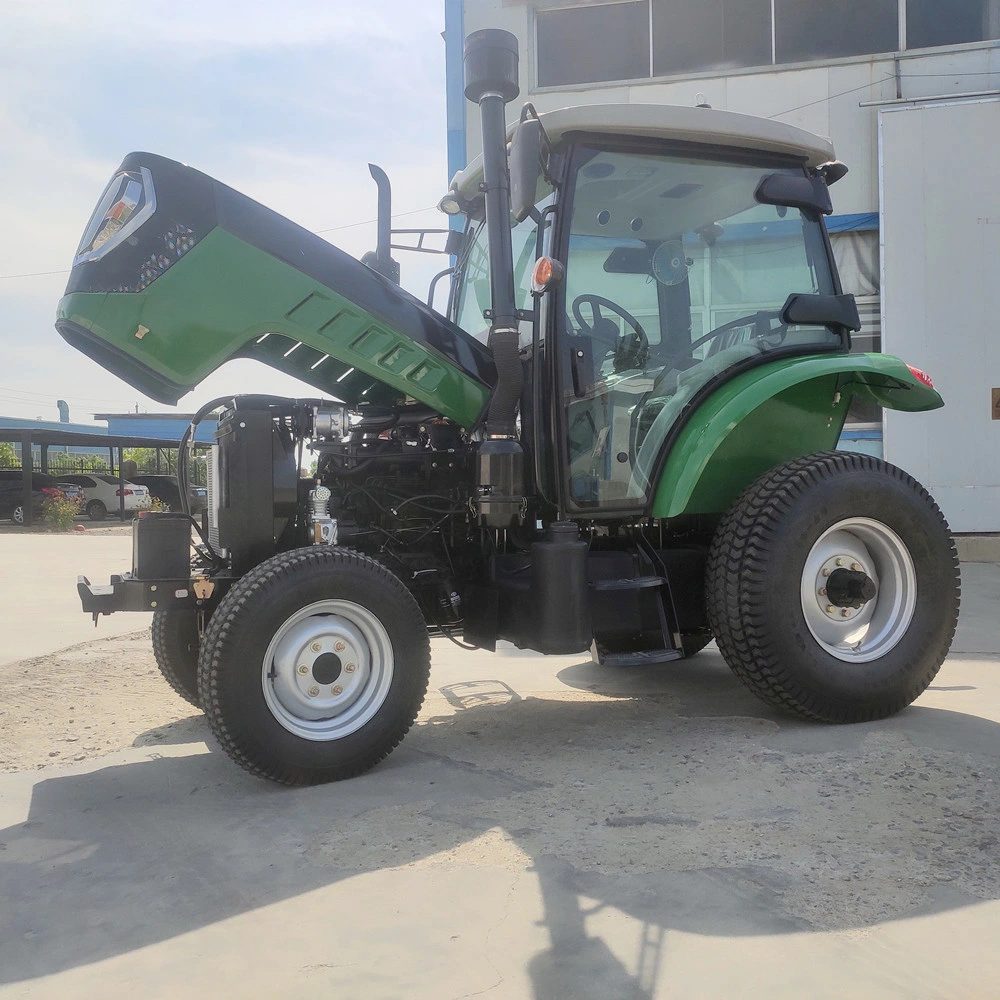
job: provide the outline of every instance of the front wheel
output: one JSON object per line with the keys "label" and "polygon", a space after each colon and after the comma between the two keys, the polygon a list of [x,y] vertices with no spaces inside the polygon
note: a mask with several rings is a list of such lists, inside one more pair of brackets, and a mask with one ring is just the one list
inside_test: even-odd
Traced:
{"label": "front wheel", "polygon": [[710,553],[706,585],[709,619],[724,658],[737,676],[765,702],[807,718],[831,722],[858,722],[887,717],[914,701],[934,678],[948,652],[957,624],[960,591],[957,554],[943,515],[924,488],[900,469],[871,457],[848,453],[828,453],[803,458],[771,470],[750,487],[720,524]]}
{"label": "front wheel", "polygon": [[151,630],[154,658],[164,678],[176,693],[195,707],[200,709],[197,678],[200,641],[197,610],[169,608],[156,609],[153,615]]}
{"label": "front wheel", "polygon": [[199,660],[199,692],[212,730],[225,751],[249,772],[287,784],[304,785],[352,777],[368,770],[391,752],[414,722],[428,685],[430,656],[426,625],[416,602],[400,580],[376,561],[353,551],[327,547],[313,547],[276,555],[249,572],[227,593],[206,628]]}

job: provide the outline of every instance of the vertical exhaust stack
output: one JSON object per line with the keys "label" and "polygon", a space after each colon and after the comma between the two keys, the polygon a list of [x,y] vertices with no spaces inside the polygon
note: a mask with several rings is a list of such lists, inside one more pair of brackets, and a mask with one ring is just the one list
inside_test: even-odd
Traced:
{"label": "vertical exhaust stack", "polygon": [[495,527],[506,527],[520,519],[524,495],[523,451],[517,439],[516,412],[522,389],[522,373],[518,347],[519,331],[514,285],[510,219],[510,193],[506,143],[505,105],[518,96],[518,44],[515,35],[501,29],[484,29],[468,35],[464,47],[466,97],[479,105],[482,128],[485,201],[491,288],[491,300],[489,344],[497,371],[497,383],[491,399],[486,422],[486,439],[479,447],[477,501],[484,524]]}

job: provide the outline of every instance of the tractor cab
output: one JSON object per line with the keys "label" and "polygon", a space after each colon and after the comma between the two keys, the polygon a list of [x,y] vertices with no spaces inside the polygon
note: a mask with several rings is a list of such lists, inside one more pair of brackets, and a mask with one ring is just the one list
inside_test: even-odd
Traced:
{"label": "tractor cab", "polygon": [[[512,275],[519,320],[519,348],[530,372],[521,407],[522,421],[534,402],[545,407],[532,421],[535,437],[524,442],[534,454],[538,482],[556,506],[576,517],[641,513],[649,509],[666,446],[707,391],[741,372],[787,357],[848,351],[850,331],[859,325],[854,304],[840,289],[822,215],[831,210],[827,182],[844,173],[829,143],[791,126],[710,109],[635,105],[575,107],[538,115],[527,105],[521,121],[508,131],[510,146]],[[450,301],[450,319],[485,344],[490,329],[491,281],[482,160],[457,175],[442,206],[467,215],[467,238]],[[554,436],[549,448],[537,438],[551,428]]]}

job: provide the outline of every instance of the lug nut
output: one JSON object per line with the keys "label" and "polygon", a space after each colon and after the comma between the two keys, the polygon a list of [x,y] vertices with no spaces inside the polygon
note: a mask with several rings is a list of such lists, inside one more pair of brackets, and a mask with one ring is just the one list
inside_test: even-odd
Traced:
{"label": "lug nut", "polygon": [[341,652],[346,648],[346,644],[343,641],[339,640],[335,643],[334,648],[336,652]]}
{"label": "lug nut", "polygon": [[833,605],[828,605],[826,608],[827,613],[831,614],[835,613],[836,609]]}
{"label": "lug nut", "polygon": [[297,668],[297,672],[301,675],[306,675],[309,671],[309,667],[305,664],[300,664]]}
{"label": "lug nut", "polygon": [[310,697],[315,697],[319,695],[319,689],[316,685],[312,687],[310,687],[308,693]]}
{"label": "lug nut", "polygon": [[319,641],[311,643],[311,650],[314,652],[320,652],[322,649],[322,645]]}
{"label": "lug nut", "polygon": [[820,588],[818,592],[819,596],[826,596],[827,592],[826,588]]}
{"label": "lug nut", "polygon": [[848,608],[844,608],[843,610],[842,608],[841,615],[846,618],[850,616],[850,611]]}
{"label": "lug nut", "polygon": [[342,685],[336,684],[331,688],[333,695],[340,695],[343,690]]}
{"label": "lug nut", "polygon": [[836,566],[841,567],[844,565],[845,561],[843,558],[838,558],[836,561]]}
{"label": "lug nut", "polygon": [[822,571],[822,576],[827,578],[830,574],[830,570],[826,568],[825,567]]}
{"label": "lug nut", "polygon": [[345,672],[351,673],[355,671],[356,667],[355,663],[349,663],[344,666]]}
{"label": "lug nut", "polygon": [[852,562],[851,567],[852,571],[861,571],[862,568],[860,564],[856,562]]}

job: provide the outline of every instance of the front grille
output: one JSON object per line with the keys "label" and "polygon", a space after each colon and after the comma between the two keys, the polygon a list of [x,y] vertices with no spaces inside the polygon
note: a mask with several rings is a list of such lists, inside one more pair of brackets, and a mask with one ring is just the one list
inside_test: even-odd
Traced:
{"label": "front grille", "polygon": [[207,498],[208,540],[213,549],[221,555],[225,555],[220,544],[219,532],[220,480],[220,447],[216,444],[210,448],[207,465]]}

